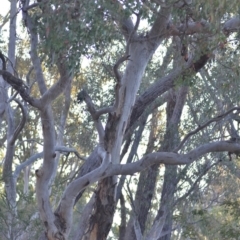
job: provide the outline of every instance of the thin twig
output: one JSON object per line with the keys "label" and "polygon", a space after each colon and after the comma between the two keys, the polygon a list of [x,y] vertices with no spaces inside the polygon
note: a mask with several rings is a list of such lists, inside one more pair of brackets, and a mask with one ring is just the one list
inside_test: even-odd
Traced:
{"label": "thin twig", "polygon": [[194,130],[187,134],[178,146],[173,152],[177,153],[182,147],[184,144],[190,137],[206,127],[213,122],[217,122],[224,118],[225,117],[232,112],[236,110],[240,110],[240,107],[234,107],[232,108],[228,111],[208,121],[204,124],[200,126]]}

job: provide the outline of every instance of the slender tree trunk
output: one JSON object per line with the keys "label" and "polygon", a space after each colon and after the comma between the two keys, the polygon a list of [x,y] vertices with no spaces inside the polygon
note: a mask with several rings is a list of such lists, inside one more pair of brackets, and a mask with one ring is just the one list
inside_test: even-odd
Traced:
{"label": "slender tree trunk", "polygon": [[165,223],[163,227],[162,232],[167,232],[167,234],[159,238],[159,240],[170,240],[171,238],[172,222],[173,212],[174,194],[176,189],[177,183],[177,166],[166,166],[164,177],[164,181],[163,188],[161,193],[161,197],[160,208],[158,212],[157,218],[160,217],[163,212],[167,213],[165,219]]}
{"label": "slender tree trunk", "polygon": [[[120,162],[120,151],[122,144],[123,138],[135,100],[145,68],[152,54],[154,49],[150,50],[145,42],[141,43],[136,42],[130,45],[130,49],[131,61],[128,61],[125,73],[121,80],[122,84],[119,93],[123,100],[119,103],[115,113],[110,113],[105,129],[104,146],[106,152],[110,152],[113,165]],[[96,199],[100,202],[95,204],[95,209],[89,225],[89,239],[97,239],[101,240],[105,239],[111,227],[116,203],[116,193],[117,179],[116,176],[100,181],[96,195]]]}
{"label": "slender tree trunk", "polygon": [[[174,195],[178,181],[177,180],[177,166],[173,166],[165,165],[165,169],[163,186],[161,194],[161,198],[160,205],[155,221],[159,221],[160,223],[162,217],[163,227],[159,233],[158,232],[159,240],[167,240],[171,239],[172,221],[173,208],[174,200]],[[167,128],[166,133],[164,139],[163,147],[164,151],[172,151],[177,145],[179,141],[178,130],[178,125],[180,121],[182,110],[184,105],[185,99],[187,92],[187,88],[182,87],[177,93],[174,97],[170,98],[167,105]],[[165,231],[167,234],[163,235]]]}
{"label": "slender tree trunk", "polygon": [[[154,165],[149,168],[141,172],[140,175],[135,198],[134,205],[134,211],[135,211],[132,216],[131,215],[126,231],[125,239],[136,239],[136,235],[135,235],[133,222],[135,217],[137,218],[141,229],[142,234],[143,233],[145,229],[145,225],[147,218],[148,213],[151,206],[152,196],[153,198],[154,192],[156,179],[159,171],[158,169],[159,165]],[[153,114],[151,122],[152,122],[151,127],[146,154],[153,151],[154,146],[154,142],[158,119],[157,113],[156,110]]]}

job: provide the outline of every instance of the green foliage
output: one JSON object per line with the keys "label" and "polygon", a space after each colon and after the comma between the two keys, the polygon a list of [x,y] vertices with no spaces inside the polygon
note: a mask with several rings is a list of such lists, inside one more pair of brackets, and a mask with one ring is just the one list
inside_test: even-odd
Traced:
{"label": "green foliage", "polygon": [[41,3],[40,9],[32,11],[32,15],[36,28],[40,35],[41,42],[41,52],[45,55],[43,55],[47,61],[47,64],[56,64],[62,57],[68,62],[70,67],[76,70],[79,66],[79,61],[81,56],[84,55],[92,58],[96,49],[99,54],[105,52],[107,45],[115,39],[119,39],[119,34],[114,29],[113,23],[110,19],[109,11],[112,11],[114,7],[104,1],[99,3],[95,1],[75,1],[71,3],[67,3],[62,0],[53,0],[46,3]]}
{"label": "green foliage", "polygon": [[[39,37],[38,51],[41,57],[47,87],[51,86],[58,80],[59,76],[57,65],[62,61],[66,61],[74,74],[74,79],[72,85],[70,109],[63,135],[63,142],[65,146],[73,147],[84,157],[88,156],[96,145],[98,136],[91,117],[86,107],[81,89],[86,90],[97,109],[113,105],[115,98],[115,89],[116,81],[113,71],[113,67],[119,57],[124,54],[125,43],[118,27],[116,27],[118,21],[132,15],[135,21],[137,14],[144,22],[139,31],[147,39],[147,31],[158,16],[157,12],[160,8],[156,1],[120,1],[124,5],[117,5],[115,1],[75,0],[77,1],[51,0],[40,3],[38,7],[29,11],[37,33]],[[197,162],[187,166],[178,168],[179,180],[174,197],[186,196],[174,206],[174,222],[182,231],[182,237],[216,239],[236,239],[239,235],[239,186],[234,171],[230,172],[226,163],[228,159],[226,154],[208,154]],[[179,135],[182,139],[188,133],[208,120],[225,110],[240,103],[239,92],[239,64],[240,54],[239,33],[232,36],[233,40],[223,49],[217,49],[218,44],[226,37],[221,33],[213,35],[206,41],[204,33],[199,33],[196,37],[188,36],[181,43],[188,43],[196,55],[195,61],[203,54],[216,50],[216,54],[201,72],[192,77],[192,69],[175,81],[175,91],[183,86],[188,87],[189,92],[180,125]],[[177,9],[173,7],[172,22],[179,24],[183,23],[190,18],[194,21],[199,21],[203,18],[209,21],[214,28],[213,34],[218,32],[222,22],[237,11],[236,6],[238,1],[219,1],[215,0],[207,1],[200,0],[194,2],[190,8]],[[145,71],[138,94],[142,94],[152,84],[173,71],[179,63],[177,57],[176,42],[167,39],[153,56]],[[28,118],[24,128],[17,139],[14,160],[14,168],[25,161],[33,154],[42,150],[41,124],[39,120],[39,114],[36,110],[29,107]],[[34,232],[38,234],[42,229],[39,219],[30,219],[36,213],[35,192],[34,188],[35,182],[34,170],[30,172],[28,194],[23,191],[25,181],[22,173],[19,177],[17,187],[18,220],[15,227],[20,226],[19,230],[26,229],[31,221]],[[61,154],[55,181],[51,188],[51,203],[56,206],[66,186],[75,179],[83,162],[72,153]],[[225,139],[229,137],[228,129],[229,125],[228,118],[210,125],[190,138],[181,150],[184,153],[206,142]],[[18,41],[16,69],[19,78],[25,79],[32,64],[26,53],[29,48],[28,40],[23,39]],[[158,108],[160,113],[157,118],[158,125],[155,129],[152,140],[152,149],[158,151],[166,129],[165,105]],[[153,197],[151,213],[148,217],[147,229],[150,229],[159,206],[160,196],[163,186],[163,168],[160,168],[155,196]],[[6,232],[7,226],[5,219],[9,212],[9,207],[1,184],[0,211],[0,233]],[[65,99],[62,94],[53,104],[54,116],[57,133],[61,120]],[[79,217],[94,189],[88,189],[78,205],[74,209],[74,225],[72,229],[76,229]],[[30,92],[33,97],[40,97],[38,88],[35,82],[36,74],[33,70],[26,81],[31,87]],[[209,171],[198,180],[208,165],[218,161],[220,158],[224,162]],[[17,126],[21,117],[20,109],[11,103],[15,116],[14,121]],[[6,134],[7,123],[5,119],[1,126],[0,141]],[[142,146],[147,144],[148,139],[143,137],[139,150],[139,158],[143,153]],[[112,228],[113,238],[117,238],[117,223]],[[134,177],[132,183],[135,190],[138,178]],[[0,48],[2,43],[6,46],[6,42],[0,36]],[[101,116],[103,126],[106,122],[106,116]],[[146,128],[147,135],[151,126],[148,121]],[[40,163],[35,163],[31,170],[39,167]],[[124,71],[126,64],[121,65],[120,72]],[[0,149],[0,157],[4,155],[4,149]],[[130,215],[131,207],[127,207],[127,214]],[[76,105],[76,98],[81,103]],[[185,196],[189,192],[193,186],[192,192]],[[223,201],[221,205],[216,200]],[[240,168],[236,163],[235,168]],[[167,1],[171,3],[177,1]]]}

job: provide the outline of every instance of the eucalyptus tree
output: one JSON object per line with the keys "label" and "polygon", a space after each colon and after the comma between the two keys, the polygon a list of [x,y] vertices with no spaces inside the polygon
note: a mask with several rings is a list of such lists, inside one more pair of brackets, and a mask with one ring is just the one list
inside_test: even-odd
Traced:
{"label": "eucalyptus tree", "polygon": [[[166,200],[172,203],[177,181],[176,177],[177,165],[188,165],[211,153],[228,152],[229,156],[240,151],[240,145],[238,141],[238,133],[231,121],[239,115],[239,100],[222,108],[211,109],[214,105],[210,105],[211,114],[203,116],[203,109],[190,108],[190,119],[196,120],[197,128],[189,132],[189,128],[179,129],[181,115],[187,95],[196,83],[196,75],[213,57],[221,54],[232,34],[240,29],[240,20],[237,10],[237,1],[228,2],[215,0],[206,2],[201,0],[189,1],[79,1],[70,2],[59,0],[33,2],[21,0],[17,12],[16,1],[12,1],[10,24],[14,24],[15,15],[21,13],[22,21],[29,40],[29,53],[32,66],[25,81],[7,68],[6,57],[1,52],[2,68],[0,73],[5,83],[12,87],[16,93],[10,98],[1,90],[1,98],[5,104],[1,109],[1,115],[10,111],[12,98],[16,101],[21,109],[22,119],[15,129],[12,119],[8,119],[7,148],[3,170],[4,187],[11,211],[8,217],[9,227],[6,239],[26,239],[38,234],[33,231],[28,233],[28,229],[19,233],[13,230],[20,226],[15,220],[18,214],[16,188],[18,173],[38,158],[43,158],[42,165],[36,172],[36,198],[39,214],[45,229],[39,239],[106,239],[111,228],[117,202],[118,175],[131,175],[157,164],[165,164],[166,166],[161,203],[153,222],[144,233],[137,215],[132,214],[132,224],[123,239],[142,239],[144,235],[148,239],[159,239],[164,235],[164,231],[172,232],[172,205],[166,204]],[[108,69],[110,82],[114,77],[115,83],[110,93],[112,101],[98,105],[97,99],[85,88],[78,92],[78,102],[85,102],[98,137],[96,144],[76,175],[68,183],[55,209],[53,206],[51,191],[58,171],[60,152],[75,152],[78,157],[78,152],[68,146],[64,146],[71,136],[64,133],[71,100],[70,95],[74,76],[78,74],[82,55],[92,60],[97,56],[112,56],[111,50],[121,45],[120,55],[112,66],[103,63],[101,67]],[[167,122],[161,148],[153,148],[138,160],[131,163],[121,164],[121,149],[125,140],[127,141],[141,118],[147,111],[151,112],[159,106],[155,101],[159,98],[163,99],[160,103],[167,102]],[[27,115],[26,106],[34,108],[40,116],[42,134],[43,152],[33,155],[14,170],[14,155],[15,143],[24,127]],[[82,212],[77,231],[70,235],[74,208],[86,188],[95,182],[96,188],[90,200]],[[154,79],[148,79],[148,67],[154,59],[158,50],[172,45],[174,54],[169,54],[175,59],[167,61],[157,61],[158,68]],[[57,131],[55,125],[57,116],[54,105],[61,98],[63,94],[64,102]],[[211,137],[201,139],[201,133],[210,129],[215,122],[219,127]],[[15,55],[14,44],[9,44],[8,56],[14,67]],[[58,78],[52,79],[51,68],[56,70]],[[224,92],[224,87],[214,88],[214,95],[220,91]],[[201,94],[194,104],[202,101],[205,94]],[[95,79],[91,78],[92,83],[86,80],[88,85],[95,84]],[[32,70],[34,79],[28,80]],[[210,94],[213,87],[205,88]],[[12,30],[11,35],[17,30],[15,25]],[[225,129],[219,124],[223,119]],[[121,203],[123,198],[120,193]],[[43,71],[47,67],[49,71]],[[214,84],[215,79],[211,78]]]}

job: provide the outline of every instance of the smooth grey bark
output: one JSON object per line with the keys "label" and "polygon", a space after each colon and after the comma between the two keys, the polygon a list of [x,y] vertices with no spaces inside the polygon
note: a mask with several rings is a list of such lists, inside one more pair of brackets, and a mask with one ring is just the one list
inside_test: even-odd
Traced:
{"label": "smooth grey bark", "polygon": [[165,76],[160,78],[153,84],[141,95],[137,98],[131,114],[131,117],[130,122],[128,127],[131,127],[134,123],[143,113],[148,105],[152,103],[158,96],[160,96],[166,92],[173,87],[174,87],[176,79],[177,79],[181,76],[188,75],[188,77],[195,75],[207,62],[209,60],[209,56],[208,54],[204,54],[198,58],[195,62],[191,62],[191,61],[181,65],[181,64],[172,70],[172,72]]}
{"label": "smooth grey bark", "polygon": [[[66,87],[63,92],[64,97],[64,101],[63,106],[60,117],[60,120],[58,124],[57,136],[56,145],[59,146],[63,146],[64,144],[64,135],[66,123],[69,111],[71,100],[71,94],[72,78],[70,77],[68,82],[66,85]],[[59,151],[56,153],[54,170],[52,174],[52,176],[50,182],[50,187],[54,182],[55,178],[57,174],[57,170],[61,154]]]}

